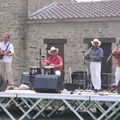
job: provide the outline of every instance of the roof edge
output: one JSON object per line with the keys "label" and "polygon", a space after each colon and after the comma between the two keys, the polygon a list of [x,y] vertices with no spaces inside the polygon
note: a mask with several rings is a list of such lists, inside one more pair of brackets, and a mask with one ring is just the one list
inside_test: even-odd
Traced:
{"label": "roof edge", "polygon": [[120,17],[115,17],[117,18],[113,17],[109,18],[110,17],[106,18],[93,18],[95,19],[91,18],[87,19],[88,18],[84,19],[59,19],[61,20],[57,19],[59,20],[54,19],[50,20],[29,20],[28,18],[27,23],[28,24],[41,23],[58,23],[63,22],[61,23],[65,22],[63,23],[77,22],[109,22],[120,21]]}
{"label": "roof edge", "polygon": [[49,5],[37,10],[37,11],[32,14],[28,16],[28,20],[31,16],[32,17],[36,15],[41,12],[45,11],[45,10],[55,6],[59,3],[53,2],[53,3]]}

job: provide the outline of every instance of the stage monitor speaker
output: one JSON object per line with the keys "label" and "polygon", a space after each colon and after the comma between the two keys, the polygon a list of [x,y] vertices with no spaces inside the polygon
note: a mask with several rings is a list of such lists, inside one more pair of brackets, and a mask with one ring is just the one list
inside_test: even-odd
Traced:
{"label": "stage monitor speaker", "polygon": [[6,90],[7,88],[7,84],[1,75],[0,76],[0,92],[2,92]]}
{"label": "stage monitor speaker", "polygon": [[61,81],[60,77],[57,75],[46,75],[36,74],[34,81],[33,88],[35,91],[35,92],[50,93],[60,93],[61,91],[62,89],[63,91],[64,86],[63,88],[63,83]]}
{"label": "stage monitor speaker", "polygon": [[116,88],[117,89],[117,93],[120,94],[120,79]]}

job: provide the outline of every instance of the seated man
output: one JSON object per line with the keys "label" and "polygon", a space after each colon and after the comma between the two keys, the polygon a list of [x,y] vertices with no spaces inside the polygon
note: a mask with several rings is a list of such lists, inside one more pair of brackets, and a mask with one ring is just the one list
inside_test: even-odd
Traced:
{"label": "seated man", "polygon": [[59,49],[54,47],[51,47],[50,51],[49,49],[48,52],[51,56],[45,61],[44,62],[44,66],[53,66],[55,71],[55,74],[60,76],[61,74],[62,69],[63,65],[63,61],[61,57],[61,56],[58,55]]}

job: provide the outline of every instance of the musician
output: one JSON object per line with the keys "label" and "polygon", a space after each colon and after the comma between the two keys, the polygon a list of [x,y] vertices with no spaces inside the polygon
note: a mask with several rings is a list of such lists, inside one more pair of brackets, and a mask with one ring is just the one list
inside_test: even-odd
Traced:
{"label": "musician", "polygon": [[117,65],[115,73],[115,80],[116,86],[117,86],[120,80],[120,41],[119,39],[119,44],[117,44],[117,46],[115,50],[112,54],[112,55],[117,61]]}
{"label": "musician", "polygon": [[89,50],[87,54],[83,53],[84,59],[90,61],[90,66],[91,78],[92,82],[95,92],[100,92],[102,90],[101,87],[101,63],[103,55],[103,49],[99,47],[101,45],[101,41],[97,40],[99,39],[93,39],[95,40],[91,41],[92,46],[93,45],[90,50]]}
{"label": "musician", "polygon": [[4,80],[8,80],[9,85],[8,85],[7,89],[14,89],[14,82],[12,72],[11,65],[12,61],[12,57],[14,53],[14,49],[13,45],[9,42],[10,36],[7,34],[6,33],[3,37],[3,42],[0,43],[0,53],[1,51],[0,55],[3,55],[3,58],[0,59],[0,73],[4,79]]}
{"label": "musician", "polygon": [[44,66],[53,66],[55,71],[55,74],[60,76],[62,71],[63,64],[63,60],[62,60],[61,56],[58,55],[59,49],[54,47],[51,47],[50,51],[49,49],[48,52],[51,56],[45,61],[44,62]]}

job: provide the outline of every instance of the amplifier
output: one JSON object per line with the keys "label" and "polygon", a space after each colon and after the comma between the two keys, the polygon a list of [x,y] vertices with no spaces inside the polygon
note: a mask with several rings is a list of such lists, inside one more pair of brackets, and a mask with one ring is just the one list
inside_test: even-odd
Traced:
{"label": "amplifier", "polygon": [[[86,70],[85,72],[81,71],[77,71],[79,72],[74,72],[71,74],[72,82],[72,83],[79,84],[79,86],[84,86],[85,82],[90,82],[91,84],[91,79],[90,75],[91,77],[90,73],[88,76]],[[112,78],[112,74],[110,73],[102,73],[101,76],[101,85],[103,89],[108,87],[110,85]]]}

